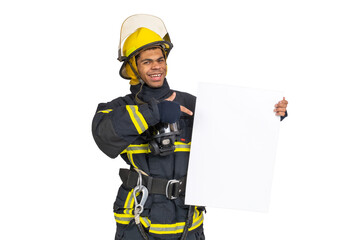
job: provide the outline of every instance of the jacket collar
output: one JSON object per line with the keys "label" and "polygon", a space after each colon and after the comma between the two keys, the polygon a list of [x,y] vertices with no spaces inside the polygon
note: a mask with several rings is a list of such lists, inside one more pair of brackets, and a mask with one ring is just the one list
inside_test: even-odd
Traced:
{"label": "jacket collar", "polygon": [[[173,92],[170,88],[168,84],[167,79],[165,79],[163,85],[159,88],[153,88],[149,87],[145,82],[142,88],[141,90],[141,85],[142,84],[132,85],[131,85],[130,89],[131,93],[135,96],[137,94],[138,98],[143,101],[148,103],[151,99],[155,99],[159,101],[163,100],[169,97]],[[140,88],[141,92],[139,94]]]}

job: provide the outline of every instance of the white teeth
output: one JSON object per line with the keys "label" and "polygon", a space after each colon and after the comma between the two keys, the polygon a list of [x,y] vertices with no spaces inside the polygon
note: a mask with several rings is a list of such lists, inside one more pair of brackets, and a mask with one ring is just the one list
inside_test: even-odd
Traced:
{"label": "white teeth", "polygon": [[153,77],[160,77],[162,75],[160,74],[156,74],[152,75],[149,76]]}

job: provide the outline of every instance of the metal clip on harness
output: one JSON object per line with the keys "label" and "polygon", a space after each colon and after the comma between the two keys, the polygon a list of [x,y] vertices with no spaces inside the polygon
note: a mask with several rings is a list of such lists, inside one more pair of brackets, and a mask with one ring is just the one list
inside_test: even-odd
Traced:
{"label": "metal clip on harness", "polygon": [[[144,206],[148,197],[148,189],[144,186],[142,184],[142,174],[139,172],[138,171],[139,176],[137,184],[138,185],[134,188],[133,195],[135,203],[135,217],[136,215],[140,216],[144,209]],[[139,204],[138,200],[137,202],[136,194],[141,192],[142,194],[142,196]]]}
{"label": "metal clip on harness", "polygon": [[[149,239],[140,221],[140,215],[143,211],[144,210],[144,206],[148,197],[148,189],[143,185],[142,184],[142,175],[141,170],[135,169],[137,172],[139,176],[137,182],[137,186],[134,188],[133,193],[134,200],[135,204],[134,213],[135,222],[142,236],[145,240],[149,240]],[[180,240],[185,240],[187,237],[189,228],[191,227],[193,221],[192,217],[194,213],[194,206],[189,206],[188,215],[185,224],[183,232],[180,238]],[[167,198],[172,200],[177,198],[179,196],[173,196],[173,185],[182,184],[182,182],[178,180],[174,179],[173,180],[169,180],[166,187],[166,196]],[[141,199],[139,203],[137,200],[137,193],[142,193]],[[178,192],[178,187],[177,189],[175,192]]]}
{"label": "metal clip on harness", "polygon": [[[137,171],[139,175],[137,183],[137,185],[134,189],[133,194],[135,205],[134,212],[134,216],[135,222],[142,236],[145,240],[148,240],[148,236],[146,234],[142,225],[140,221],[140,215],[143,211],[144,210],[144,206],[148,197],[148,189],[144,186],[142,184],[142,175],[139,169]],[[139,193],[141,192],[142,194],[140,202],[138,202],[136,197],[137,193]]]}

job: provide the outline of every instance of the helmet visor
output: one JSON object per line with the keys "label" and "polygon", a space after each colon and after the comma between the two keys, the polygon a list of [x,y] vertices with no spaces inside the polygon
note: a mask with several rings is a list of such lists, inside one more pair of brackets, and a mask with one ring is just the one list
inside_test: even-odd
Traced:
{"label": "helmet visor", "polygon": [[139,28],[144,27],[149,29],[153,31],[159,35],[162,39],[171,43],[169,35],[163,22],[160,18],[151,15],[143,14],[136,14],[138,15],[133,15],[127,18],[122,25],[120,35],[120,40],[118,49],[119,51],[119,58],[123,58],[123,54],[121,50],[126,39],[129,36]]}

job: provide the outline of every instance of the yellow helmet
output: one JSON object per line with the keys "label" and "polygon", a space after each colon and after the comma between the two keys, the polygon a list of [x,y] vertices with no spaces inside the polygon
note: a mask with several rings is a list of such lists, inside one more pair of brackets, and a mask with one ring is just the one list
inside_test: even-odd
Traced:
{"label": "yellow helmet", "polygon": [[173,46],[170,40],[170,38],[162,21],[158,18],[154,16],[141,14],[132,16],[125,20],[122,26],[118,53],[119,55],[118,60],[123,62],[119,72],[121,77],[127,79],[131,79],[130,84],[135,85],[139,83],[139,77],[135,58],[141,51],[153,46],[158,46],[162,48],[166,58]]}

